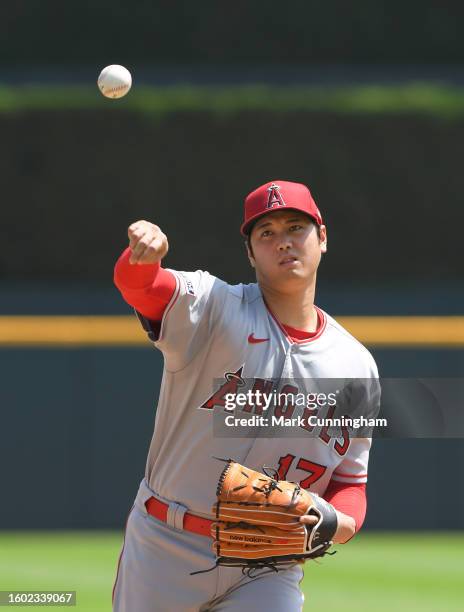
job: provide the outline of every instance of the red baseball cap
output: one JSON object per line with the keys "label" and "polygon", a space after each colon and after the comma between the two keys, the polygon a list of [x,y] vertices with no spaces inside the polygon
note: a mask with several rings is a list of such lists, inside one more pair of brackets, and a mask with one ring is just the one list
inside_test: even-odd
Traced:
{"label": "red baseball cap", "polygon": [[252,225],[258,218],[272,211],[284,209],[291,209],[300,211],[310,216],[318,226],[323,224],[321,214],[308,188],[304,184],[286,181],[275,180],[267,183],[259,187],[248,195],[245,200],[244,207],[244,220],[241,226],[240,230],[243,236],[248,235]]}

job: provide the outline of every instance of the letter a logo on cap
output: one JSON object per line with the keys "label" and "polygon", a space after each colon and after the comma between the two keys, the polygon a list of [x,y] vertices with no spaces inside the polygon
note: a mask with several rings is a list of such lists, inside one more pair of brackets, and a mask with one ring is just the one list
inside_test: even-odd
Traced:
{"label": "letter a logo on cap", "polygon": [[280,192],[280,186],[274,183],[272,183],[267,189],[269,196],[266,208],[272,208],[275,206],[286,206],[282,196]]}

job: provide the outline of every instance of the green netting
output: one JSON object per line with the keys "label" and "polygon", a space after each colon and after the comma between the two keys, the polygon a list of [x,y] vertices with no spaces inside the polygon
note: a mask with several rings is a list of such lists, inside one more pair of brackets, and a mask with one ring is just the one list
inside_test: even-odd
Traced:
{"label": "green netting", "polygon": [[50,87],[28,86],[12,87],[0,86],[0,112],[5,113],[21,112],[29,110],[63,110],[110,109],[114,111],[132,111],[157,115],[163,115],[176,112],[191,112],[199,111],[223,114],[258,110],[278,112],[307,111],[321,111],[346,114],[426,114],[447,117],[464,115],[464,88],[417,83],[403,86],[362,86],[325,88],[319,87],[288,87],[252,86],[217,87],[184,86],[158,87],[134,86],[133,90],[124,98],[117,100],[109,100],[102,97],[96,86],[80,87]]}

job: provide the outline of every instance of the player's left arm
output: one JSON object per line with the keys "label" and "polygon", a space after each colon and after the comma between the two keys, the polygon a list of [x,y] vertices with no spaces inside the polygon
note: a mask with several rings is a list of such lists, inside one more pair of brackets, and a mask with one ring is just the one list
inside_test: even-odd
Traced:
{"label": "player's left arm", "polygon": [[[332,542],[342,544],[348,542],[361,527],[365,517],[367,505],[366,492],[366,488],[365,484],[348,484],[331,481],[323,497],[328,502],[333,506],[337,515],[337,529],[332,539]],[[316,522],[313,516],[306,515],[300,518],[300,522],[311,525]]]}
{"label": "player's left arm", "polygon": [[366,489],[369,453],[372,441],[368,438],[351,439],[348,448],[342,460],[333,473],[328,486],[323,495],[324,499],[332,505],[337,512],[339,523],[334,542],[345,543],[350,540],[361,527],[365,518],[367,506]]}
{"label": "player's left arm", "polygon": [[365,519],[367,507],[366,484],[348,484],[335,481],[332,480],[329,485],[323,497],[335,508],[339,520],[337,532],[335,535],[337,543],[345,543],[353,537],[360,529]]}
{"label": "player's left arm", "polygon": [[[323,494],[324,499],[331,504],[337,513],[338,525],[337,530],[333,538],[334,543],[345,543],[350,540],[361,527],[365,517],[367,505],[366,488],[369,454],[371,443],[371,438],[352,438],[348,446],[343,447],[343,457],[333,472],[327,488]],[[302,521],[307,523],[307,518]],[[342,452],[342,446],[339,451]]]}
{"label": "player's left arm", "polygon": [[[334,471],[328,486],[324,494],[324,499],[332,505],[336,511],[338,520],[338,528],[333,539],[334,543],[347,543],[360,529],[366,516],[367,504],[366,489],[369,455],[372,439],[368,436],[360,438],[352,438],[348,446],[339,446],[339,453],[343,455],[341,461]],[[378,373],[376,364],[369,354],[366,377],[370,382],[362,379],[362,383],[355,386],[356,394],[353,395],[353,399],[360,410],[368,416],[373,416],[378,414],[380,402],[380,386],[378,382]]]}

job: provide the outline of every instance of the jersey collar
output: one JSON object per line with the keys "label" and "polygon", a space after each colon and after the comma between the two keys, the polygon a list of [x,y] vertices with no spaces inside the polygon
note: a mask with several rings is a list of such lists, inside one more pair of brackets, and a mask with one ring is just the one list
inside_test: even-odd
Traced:
{"label": "jersey collar", "polygon": [[299,340],[295,339],[290,336],[285,328],[277,318],[267,304],[263,295],[263,301],[267,310],[272,317],[283,334],[291,344],[307,344],[313,342],[321,337],[327,325],[327,319],[325,313],[315,305],[314,306],[318,314],[318,318],[320,319],[321,323],[316,333],[312,337],[305,339]]}

